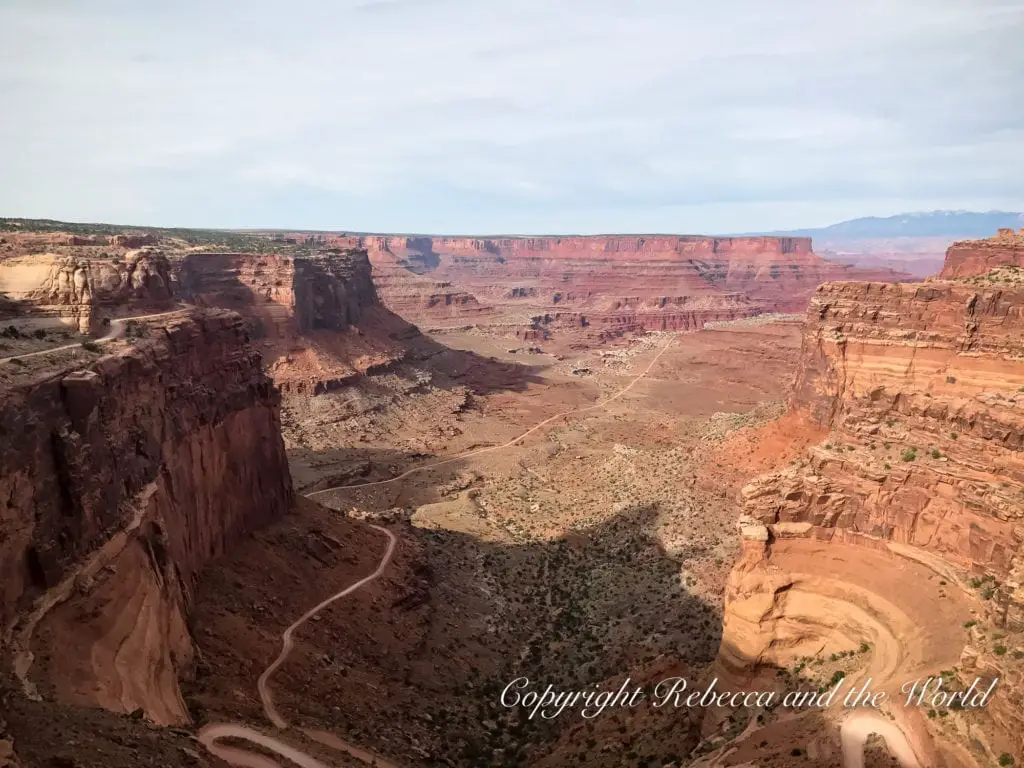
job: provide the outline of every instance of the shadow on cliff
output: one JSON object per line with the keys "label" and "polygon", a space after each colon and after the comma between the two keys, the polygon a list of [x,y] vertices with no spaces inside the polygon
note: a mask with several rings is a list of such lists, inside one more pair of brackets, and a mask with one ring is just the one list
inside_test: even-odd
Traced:
{"label": "shadow on cliff", "polygon": [[[297,259],[291,286],[295,304],[295,330],[326,361],[338,362],[338,380],[325,381],[313,390],[321,394],[353,382],[350,372],[361,369],[360,359],[378,357],[382,362],[366,367],[366,376],[392,372],[407,363],[429,369],[435,386],[447,389],[466,387],[478,396],[501,391],[523,391],[532,383],[540,383],[539,368],[506,362],[446,346],[420,333],[419,329],[380,304],[368,269],[364,272],[357,263],[348,264],[343,258],[333,272],[316,256]],[[201,306],[215,306],[236,311],[247,318],[251,339],[272,341],[284,308],[266,295],[258,294],[238,276],[237,254],[199,253],[184,255],[176,272],[176,294],[184,301]],[[287,353],[289,339],[283,336],[278,353]]]}
{"label": "shadow on cliff", "polygon": [[426,335],[419,335],[409,341],[410,358],[425,366],[434,376],[433,383],[443,388],[468,387],[473,394],[480,396],[504,391],[523,392],[532,384],[537,385],[545,383],[541,374],[548,366],[533,366],[515,362],[502,361],[492,357],[486,357],[471,351],[451,348]]}
{"label": "shadow on cliff", "polygon": [[[247,317],[252,315],[252,309],[259,304],[258,296],[239,278],[236,263],[237,255],[228,253],[195,253],[183,256],[180,261],[180,268],[174,271],[176,281],[173,287],[176,297],[182,301],[199,306],[214,306],[235,311]],[[210,301],[210,296],[215,296],[217,301]]]}
{"label": "shadow on cliff", "polygon": [[[419,518],[390,525],[401,541],[383,584],[339,603],[302,631],[302,649],[277,676],[276,699],[295,721],[327,729],[410,766],[446,764],[476,768],[484,764],[547,766],[586,764],[606,766],[662,764],[693,749],[698,742],[696,714],[647,707],[611,709],[589,727],[576,710],[554,720],[528,719],[525,709],[501,706],[500,695],[511,680],[526,676],[540,692],[549,684],[560,690],[616,690],[628,676],[633,689],[676,676],[696,679],[718,650],[721,622],[720,608],[690,591],[683,576],[686,560],[702,553],[668,554],[657,537],[658,509],[639,505],[552,540],[533,540],[515,533],[497,538],[503,526],[499,518],[478,518],[467,523],[479,531],[441,527]],[[380,556],[382,537],[363,523],[311,504],[297,515],[256,535],[246,546],[207,570],[198,591],[196,613],[207,671],[185,693],[200,724],[240,705],[230,692],[251,683],[252,659],[242,649],[254,646],[267,617],[255,608],[274,604],[275,623],[285,623],[325,597],[328,584],[342,585],[373,569]],[[323,541],[326,533],[336,545],[311,558],[310,541]],[[350,673],[332,674],[323,661],[340,656]],[[377,742],[378,732],[401,733],[403,744]],[[599,757],[594,743],[608,744],[598,760],[581,760],[583,752]],[[496,749],[506,750],[499,764],[489,759]],[[272,574],[266,563],[284,563]]]}
{"label": "shadow on cliff", "polygon": [[11,297],[8,293],[0,291],[0,320],[17,319],[27,315],[31,314],[35,306],[32,302]]}

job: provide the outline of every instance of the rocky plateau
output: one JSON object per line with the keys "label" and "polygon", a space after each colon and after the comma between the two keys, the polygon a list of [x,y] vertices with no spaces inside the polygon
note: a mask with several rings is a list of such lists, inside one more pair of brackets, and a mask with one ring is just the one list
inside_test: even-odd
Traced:
{"label": "rocky plateau", "polygon": [[[743,555],[727,584],[722,648],[716,669],[727,678],[746,684],[776,676],[776,669],[814,675],[814,667],[860,647],[868,658],[840,670],[852,680],[873,676],[876,685],[893,687],[929,674],[942,675],[947,687],[964,689],[974,678],[998,683],[992,703],[983,710],[942,711],[895,707],[890,711],[911,735],[924,765],[990,765],[1023,753],[1024,641],[1021,583],[1024,546],[1024,296],[1018,275],[1024,250],[1024,238],[1006,230],[990,240],[959,242],[950,247],[941,277],[920,284],[830,283],[820,286],[811,300],[787,418],[825,430],[827,436],[788,466],[753,480],[739,494]],[[751,753],[748,743],[713,764],[734,766]],[[747,740],[765,736],[755,730]]]}
{"label": "rocky plateau", "polygon": [[[226,766],[195,740],[200,727],[219,722],[251,723],[330,765],[664,767],[844,765],[840,709],[625,710],[599,718],[536,722],[499,704],[500,690],[518,674],[568,687],[682,675],[748,689],[818,689],[833,680],[866,681],[895,695],[902,681],[935,674],[953,688],[1000,678],[985,710],[884,707],[923,767],[986,766],[1024,750],[1024,269],[1024,232],[953,244],[940,277],[910,284],[902,274],[845,267],[820,259],[807,238],[662,236],[476,238],[137,230],[78,224],[61,231],[14,222],[0,234],[0,488],[0,766]],[[377,581],[309,617],[290,660],[272,678],[273,699],[294,727],[270,730],[257,684],[292,620],[377,568],[386,539],[373,523],[397,537],[393,559]],[[882,741],[863,750],[868,768],[897,765]]]}
{"label": "rocky plateau", "polygon": [[358,242],[367,248],[375,270],[385,276],[380,289],[383,301],[398,314],[429,327],[485,322],[518,326],[518,336],[543,339],[560,328],[603,338],[637,330],[687,330],[703,327],[704,322],[738,319],[766,312],[802,311],[815,287],[825,280],[908,277],[886,270],[861,270],[829,262],[813,253],[810,238],[666,236],[620,236],[481,238],[431,237],[361,237]]}

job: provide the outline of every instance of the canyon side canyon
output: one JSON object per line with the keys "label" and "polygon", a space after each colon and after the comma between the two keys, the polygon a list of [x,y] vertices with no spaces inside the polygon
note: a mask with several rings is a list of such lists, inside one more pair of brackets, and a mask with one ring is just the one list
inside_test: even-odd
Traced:
{"label": "canyon side canyon", "polygon": [[[558,326],[587,328],[599,338],[639,330],[688,330],[701,328],[705,322],[737,319],[765,313],[802,311],[815,287],[826,280],[853,278],[897,279],[890,270],[860,270],[825,261],[812,251],[810,238],[657,236],[615,236],[512,238],[362,237],[357,240],[370,254],[384,301],[397,313],[428,326],[450,317],[449,324],[460,318],[478,322],[490,316],[498,323],[523,318],[530,324],[523,336],[543,340]],[[411,281],[409,272],[417,273],[424,280]]]}
{"label": "canyon side canyon", "polygon": [[[0,630],[0,766],[226,766],[199,736],[210,725],[232,722],[270,734],[321,766],[443,766],[892,766],[900,745],[869,738],[855,743],[853,713],[868,733],[894,727],[920,766],[944,768],[1021,764],[1024,751],[1024,231],[953,244],[939,276],[918,283],[902,272],[841,266],[818,257],[809,238],[668,236],[457,237],[139,229],[3,220],[0,233]],[[889,697],[877,711],[828,707],[620,708],[589,720],[572,711],[548,720],[502,703],[502,690],[520,675],[560,690],[656,683],[670,676],[736,690],[812,691],[867,682]],[[903,705],[902,684],[930,676],[952,691],[999,680],[985,708]],[[266,683],[289,728],[268,723],[260,679],[292,621],[383,565],[378,579],[312,614],[295,632],[295,650]],[[272,750],[235,739],[256,766],[301,764]]]}

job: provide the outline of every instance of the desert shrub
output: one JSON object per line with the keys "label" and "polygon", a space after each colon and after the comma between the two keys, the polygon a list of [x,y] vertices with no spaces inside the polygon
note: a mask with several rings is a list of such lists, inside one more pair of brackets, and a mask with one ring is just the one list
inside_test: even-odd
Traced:
{"label": "desert shrub", "polygon": [[149,336],[149,327],[145,324],[134,321],[127,321],[125,327],[125,333],[128,338],[145,338]]}

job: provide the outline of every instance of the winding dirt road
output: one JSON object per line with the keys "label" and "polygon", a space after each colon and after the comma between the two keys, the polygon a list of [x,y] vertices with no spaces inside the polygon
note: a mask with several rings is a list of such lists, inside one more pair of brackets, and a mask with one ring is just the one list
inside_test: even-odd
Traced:
{"label": "winding dirt road", "polygon": [[884,739],[889,750],[900,762],[903,768],[921,768],[921,765],[908,739],[899,726],[877,714],[862,712],[857,712],[846,718],[840,726],[840,735],[842,747],[843,768],[864,768],[864,752],[867,739],[871,734],[877,734]]}
{"label": "winding dirt road", "polygon": [[313,616],[331,604],[380,577],[391,560],[397,540],[393,533],[385,528],[371,524],[371,527],[385,534],[388,538],[387,548],[378,566],[373,573],[323,601],[305,613],[284,631],[282,638],[282,650],[272,664],[263,672],[258,681],[258,690],[268,719],[278,728],[288,727],[286,722],[280,715],[273,703],[272,696],[268,688],[268,680],[286,660],[294,646],[293,634],[295,630]]}
{"label": "winding dirt road", "polygon": [[[222,745],[220,741],[230,738],[241,739],[269,750],[303,768],[332,768],[313,757],[273,737],[240,723],[214,723],[203,726],[196,737],[209,753],[238,768],[281,768],[280,764],[268,757],[241,749]],[[389,537],[386,551],[374,572],[321,602],[304,613],[283,632],[281,652],[259,677],[257,686],[265,715],[277,729],[286,729],[290,727],[275,707],[269,685],[270,678],[285,663],[294,647],[294,632],[319,611],[380,577],[392,558],[397,539],[388,529],[375,525],[370,526]],[[471,451],[409,470],[390,479],[307,492],[306,497],[353,488],[380,485],[396,482],[415,473],[473,456],[510,447],[558,419],[603,407],[623,396],[648,374],[675,340],[674,335],[662,347],[644,370],[615,394],[592,405],[567,411],[548,418],[506,443]],[[394,764],[324,732],[304,730],[307,737],[378,768],[400,768]]]}
{"label": "winding dirt road", "polygon": [[628,384],[614,394],[589,406],[571,409],[548,418],[506,443],[477,449],[413,468],[391,478],[383,480],[344,485],[310,492],[304,495],[311,497],[321,494],[365,487],[385,485],[398,481],[416,473],[448,464],[470,457],[511,447],[551,423],[559,419],[604,407],[623,396],[648,374],[675,340],[674,335],[662,347],[646,368]]}
{"label": "winding dirt road", "polygon": [[[125,332],[127,321],[144,321],[151,320],[181,312],[186,308],[180,304],[178,308],[161,313],[131,317],[111,319],[110,330],[106,335],[91,341],[96,344],[103,344],[121,337]],[[66,350],[82,347],[84,342],[79,342],[27,353],[0,358],[0,365],[15,359],[22,359],[50,354]]]}
{"label": "winding dirt road", "polygon": [[[272,751],[303,768],[331,768],[329,766],[279,740],[240,723],[215,723],[203,727],[198,734],[198,740],[211,754],[234,766],[249,768],[281,768],[279,764],[271,759],[242,749],[224,746],[217,742],[227,738],[243,739]],[[269,680],[288,658],[294,647],[293,633],[313,616],[331,604],[380,577],[392,559],[397,540],[393,533],[380,526],[370,525],[388,537],[387,548],[377,568],[369,575],[333,595],[307,611],[288,627],[282,635],[282,647],[278,656],[259,677],[257,686],[265,715],[278,729],[287,729],[289,725],[276,709],[269,686]],[[399,767],[331,735],[313,731],[305,731],[307,736],[379,768],[397,768]]]}

